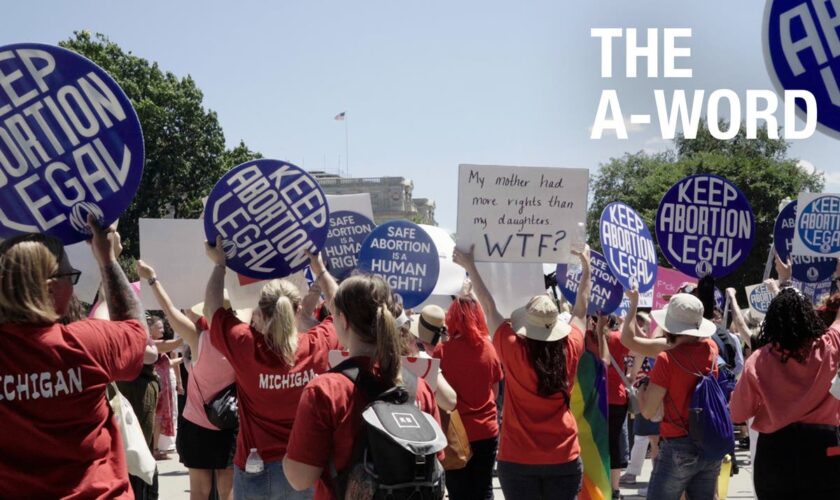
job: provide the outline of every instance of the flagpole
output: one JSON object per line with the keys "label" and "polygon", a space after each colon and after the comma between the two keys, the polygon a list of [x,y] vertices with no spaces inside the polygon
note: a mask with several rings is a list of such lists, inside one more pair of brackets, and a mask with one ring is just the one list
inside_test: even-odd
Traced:
{"label": "flagpole", "polygon": [[345,130],[345,145],[346,153],[345,157],[347,176],[350,177],[349,149],[349,144],[348,119],[346,113],[344,118]]}

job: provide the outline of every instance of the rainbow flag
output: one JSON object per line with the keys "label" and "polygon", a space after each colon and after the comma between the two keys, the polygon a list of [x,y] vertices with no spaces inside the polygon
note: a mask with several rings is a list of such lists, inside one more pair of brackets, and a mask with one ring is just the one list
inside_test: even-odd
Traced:
{"label": "rainbow flag", "polygon": [[578,498],[582,500],[609,500],[612,496],[610,477],[610,466],[608,432],[608,409],[606,385],[606,372],[601,360],[589,351],[585,351],[579,362],[575,383],[571,396],[571,410],[576,419],[584,472],[582,489]]}

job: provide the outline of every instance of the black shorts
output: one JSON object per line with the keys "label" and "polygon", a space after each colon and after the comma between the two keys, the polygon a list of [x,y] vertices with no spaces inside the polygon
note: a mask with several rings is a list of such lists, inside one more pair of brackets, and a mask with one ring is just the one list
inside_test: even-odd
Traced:
{"label": "black shorts", "polygon": [[182,417],[179,421],[176,440],[176,447],[181,463],[188,468],[201,469],[226,469],[232,467],[236,444],[237,430],[211,430],[200,426]]}

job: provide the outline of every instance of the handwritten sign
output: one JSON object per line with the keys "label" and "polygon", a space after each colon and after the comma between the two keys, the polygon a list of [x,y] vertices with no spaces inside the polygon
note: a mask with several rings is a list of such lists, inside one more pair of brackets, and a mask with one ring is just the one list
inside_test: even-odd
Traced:
{"label": "handwritten sign", "polygon": [[793,246],[797,201],[794,200],[787,204],[780,213],[776,220],[774,228],[774,247],[776,252],[783,261],[791,259],[792,265],[792,276],[797,280],[808,283],[814,283],[828,279],[835,270],[836,262],[835,258],[817,257],[791,254]]}
{"label": "handwritten sign", "polygon": [[745,289],[750,307],[760,317],[766,315],[768,308],[774,297],[768,288],[763,283],[754,285],[746,286]]}
{"label": "handwritten sign", "polygon": [[[591,250],[591,272],[592,286],[587,313],[591,315],[598,314],[610,314],[618,308],[622,300],[624,290],[618,279],[614,276],[602,254]],[[579,288],[582,271],[573,272],[568,269],[568,265],[562,263],[557,265],[556,273],[558,284],[566,300],[574,305]]]}
{"label": "handwritten sign", "polygon": [[630,289],[635,281],[640,292],[646,292],[654,288],[657,269],[657,259],[656,248],[649,230],[644,222],[634,209],[621,202],[612,202],[605,207],[601,215],[600,224],[600,239],[604,254],[612,272],[625,289]]}
{"label": "handwritten sign", "polygon": [[569,249],[576,223],[585,221],[588,189],[588,169],[577,169],[460,165],[457,232],[457,248],[467,250],[474,244],[476,261],[511,262],[568,262],[570,257]]}
{"label": "handwritten sign", "polygon": [[671,187],[661,201],[657,211],[656,232],[659,245],[668,261],[676,268],[685,273],[699,278],[708,275],[719,278],[734,272],[748,256],[753,242],[755,231],[754,215],[746,197],[735,185],[721,177],[708,174],[699,174],[684,178]]}
{"label": "handwritten sign", "polygon": [[395,292],[402,296],[404,308],[412,308],[420,304],[432,293],[438,280],[440,264],[437,250],[430,236],[421,228],[415,224],[402,220],[395,220],[384,223],[373,230],[362,244],[359,256],[359,269],[383,278]]}
{"label": "handwritten sign", "polygon": [[223,238],[228,267],[242,275],[257,279],[268,279],[284,277],[309,265],[307,252],[317,253],[327,238],[329,211],[323,191],[315,179],[298,167],[282,161],[262,159],[244,163],[229,171],[215,185],[207,201],[204,224],[207,241],[214,243],[218,234]]}
{"label": "handwritten sign", "polygon": [[88,238],[87,217],[91,213],[105,227],[114,222],[130,204],[139,186],[144,164],[144,144],[139,120],[129,100],[117,84],[104,70],[80,55],[59,47],[27,43],[0,47],[0,189],[0,238],[27,232],[51,234],[69,245]]}
{"label": "handwritten sign", "polygon": [[375,225],[371,219],[359,213],[344,210],[330,213],[329,222],[330,226],[322,252],[323,257],[332,275],[339,280],[345,279],[358,266],[358,255],[362,243],[373,230]]}
{"label": "handwritten sign", "polygon": [[840,257],[840,194],[810,193],[800,193],[798,200],[792,253],[796,255],[820,257]]}

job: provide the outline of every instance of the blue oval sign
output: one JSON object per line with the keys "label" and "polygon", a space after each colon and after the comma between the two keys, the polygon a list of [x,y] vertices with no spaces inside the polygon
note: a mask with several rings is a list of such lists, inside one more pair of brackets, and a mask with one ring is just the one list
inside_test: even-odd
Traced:
{"label": "blue oval sign", "polygon": [[676,268],[688,275],[700,278],[710,275],[717,279],[734,272],[748,256],[752,246],[755,232],[754,216],[750,205],[744,194],[732,183],[721,177],[709,174],[698,174],[684,178],[671,187],[660,202],[657,213],[655,230],[660,248],[668,261]]}
{"label": "blue oval sign", "polygon": [[0,237],[7,238],[20,233],[45,233],[56,237],[68,245],[89,238],[86,217],[92,213],[102,225],[110,225],[128,208],[139,186],[144,165],[144,144],[139,120],[128,98],[117,84],[103,69],[75,52],[49,45],[25,43],[0,47],[0,187]]}
{"label": "blue oval sign", "polygon": [[418,306],[430,296],[438,280],[440,265],[440,258],[436,247],[431,237],[419,225],[403,220],[393,220],[385,223],[375,228],[362,243],[359,255],[358,269],[382,277],[396,293],[402,297],[404,308],[412,308]]}
{"label": "blue oval sign", "polygon": [[[619,306],[622,300],[624,289],[618,279],[613,275],[608,264],[603,255],[595,251],[591,251],[591,270],[592,288],[587,313],[589,315],[613,313]],[[568,302],[574,304],[580,284],[581,270],[571,271],[568,265],[562,263],[557,265],[556,272],[557,281],[562,293]]]}
{"label": "blue oval sign", "polygon": [[322,254],[330,273],[338,280],[343,280],[358,266],[358,256],[362,243],[376,226],[373,221],[364,215],[357,212],[344,210],[330,213],[329,228],[326,241],[322,250]]}
{"label": "blue oval sign", "polygon": [[774,296],[763,283],[753,288],[748,297],[751,307],[760,313],[766,314],[770,304],[773,300]]}
{"label": "blue oval sign", "polygon": [[[812,93],[816,102],[816,113],[817,123],[820,128],[836,137],[840,131],[840,89],[838,85],[840,70],[840,42],[837,31],[837,12],[834,2],[803,0],[767,0],[764,14],[763,43],[767,69],[779,93],[789,90],[805,90]],[[803,99],[795,99],[797,113],[803,118],[806,110]]]}
{"label": "blue oval sign", "polygon": [[637,285],[641,294],[653,288],[656,282],[657,264],[656,248],[649,230],[645,223],[633,208],[621,202],[612,202],[605,207],[601,215],[600,224],[600,239],[605,258],[613,274],[626,290],[631,288],[634,281]]}
{"label": "blue oval sign", "polygon": [[797,201],[795,200],[787,204],[780,213],[776,220],[774,228],[774,247],[781,260],[786,261],[789,257],[792,262],[792,275],[794,279],[807,283],[816,283],[828,279],[835,270],[836,262],[835,258],[791,255],[793,244],[796,215]]}
{"label": "blue oval sign", "polygon": [[308,252],[316,253],[322,248],[327,236],[329,213],[324,193],[315,179],[297,166],[277,160],[261,159],[244,163],[227,172],[215,185],[206,203],[204,224],[207,241],[214,243],[218,234],[223,238],[228,267],[242,275],[257,279],[271,279],[287,276],[308,266]]}
{"label": "blue oval sign", "polygon": [[840,252],[840,197],[833,195],[818,196],[801,208],[802,212],[798,218],[796,230],[801,241],[811,251],[822,254],[835,254]]}

